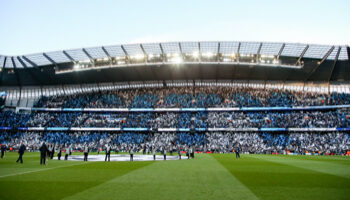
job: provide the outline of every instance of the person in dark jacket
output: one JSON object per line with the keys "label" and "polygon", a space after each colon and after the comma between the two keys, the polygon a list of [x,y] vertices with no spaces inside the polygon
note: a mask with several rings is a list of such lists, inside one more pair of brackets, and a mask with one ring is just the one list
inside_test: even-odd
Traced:
{"label": "person in dark jacket", "polygon": [[52,144],[51,149],[50,159],[52,160],[54,156],[55,150],[55,146],[56,145]]}
{"label": "person in dark jacket", "polygon": [[132,146],[129,152],[130,154],[130,161],[133,161],[134,151]]}
{"label": "person in dark jacket", "polygon": [[57,150],[57,155],[59,161],[61,159],[62,151],[61,147],[62,146],[58,145]]}
{"label": "person in dark jacket", "polygon": [[240,149],[238,145],[235,150],[236,155],[236,159],[240,158]]}
{"label": "person in dark jacket", "polygon": [[47,145],[46,145],[44,141],[43,143],[39,150],[40,150],[41,155],[40,158],[40,165],[46,165],[46,157],[48,149]]}
{"label": "person in dark jacket", "polygon": [[20,161],[22,165],[23,163],[23,155],[26,149],[26,147],[23,142],[22,142],[18,152],[19,156],[16,162],[18,163]]}
{"label": "person in dark jacket", "polygon": [[1,146],[1,160],[3,158],[6,151],[6,146],[7,145],[3,144]]}

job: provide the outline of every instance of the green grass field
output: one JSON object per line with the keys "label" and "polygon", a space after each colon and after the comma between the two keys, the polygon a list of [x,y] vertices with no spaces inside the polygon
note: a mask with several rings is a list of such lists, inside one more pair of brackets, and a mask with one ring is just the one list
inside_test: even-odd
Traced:
{"label": "green grass field", "polygon": [[17,153],[8,153],[4,159],[0,160],[0,199],[14,200],[19,199],[25,200],[34,199],[52,200],[59,199],[101,199],[105,200],[112,199],[253,199],[350,199],[350,158],[334,156],[333,157],[319,156],[248,155],[242,155],[242,159],[236,160],[233,154],[196,154],[196,158],[192,160],[132,162],[92,162],[62,161],[50,160],[47,166],[39,166],[39,153],[24,153],[24,165],[14,163],[17,158]]}

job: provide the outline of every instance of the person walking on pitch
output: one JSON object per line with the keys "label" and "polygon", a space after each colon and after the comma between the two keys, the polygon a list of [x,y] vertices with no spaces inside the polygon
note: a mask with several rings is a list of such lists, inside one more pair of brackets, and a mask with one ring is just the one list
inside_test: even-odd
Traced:
{"label": "person walking on pitch", "polygon": [[107,158],[109,163],[110,161],[110,157],[111,147],[108,145],[107,144],[106,151],[105,161],[107,161]]}
{"label": "person walking on pitch", "polygon": [[47,144],[46,146],[45,142],[43,142],[42,145],[39,150],[40,150],[40,165],[46,165],[46,157],[48,149]]}
{"label": "person walking on pitch", "polygon": [[6,151],[6,146],[7,145],[3,144],[1,146],[1,160],[4,156]]}
{"label": "person walking on pitch", "polygon": [[166,156],[167,152],[166,148],[164,148],[163,151],[164,160],[166,160]]}
{"label": "person walking on pitch", "polygon": [[62,156],[61,152],[62,153],[61,147],[62,146],[58,145],[57,150],[57,156],[59,161],[61,158],[61,154]]}
{"label": "person walking on pitch", "polygon": [[22,142],[18,152],[19,156],[16,162],[18,163],[20,161],[22,165],[23,163],[23,155],[26,149],[26,147],[23,142]]}
{"label": "person walking on pitch", "polygon": [[154,146],[152,149],[153,159],[156,160],[156,148]]}
{"label": "person walking on pitch", "polygon": [[84,161],[88,161],[88,157],[89,149],[87,145],[85,145],[84,150]]}
{"label": "person walking on pitch", "polygon": [[130,150],[130,161],[133,161],[134,151],[133,150],[133,146]]}
{"label": "person walking on pitch", "polygon": [[71,149],[69,145],[66,149],[65,156],[65,160],[68,160],[68,157],[71,153]]}
{"label": "person walking on pitch", "polygon": [[177,149],[179,160],[181,160],[181,151],[179,146]]}
{"label": "person walking on pitch", "polygon": [[235,150],[236,155],[236,159],[240,158],[240,149],[238,145],[237,146]]}

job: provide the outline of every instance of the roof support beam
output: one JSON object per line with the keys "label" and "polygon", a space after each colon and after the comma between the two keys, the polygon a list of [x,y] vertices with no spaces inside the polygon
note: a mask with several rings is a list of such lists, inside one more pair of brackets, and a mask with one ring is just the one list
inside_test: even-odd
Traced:
{"label": "roof support beam", "polygon": [[337,54],[336,55],[332,66],[330,75],[328,79],[328,83],[330,83],[330,80],[333,74],[333,73],[335,66],[336,65],[339,58],[340,53],[341,49],[341,47],[338,47]]}
{"label": "roof support beam", "polygon": [[309,45],[307,45],[304,49],[302,53],[300,55],[295,65],[298,65],[300,62],[302,58],[305,54],[309,47]]}
{"label": "roof support beam", "polygon": [[327,59],[334,49],[336,47],[334,46],[333,45],[323,57],[321,61],[317,63],[320,65]]}
{"label": "roof support beam", "polygon": [[322,61],[318,62],[316,67],[310,72],[312,73],[309,73],[307,77],[304,81],[307,81],[312,75],[326,59],[330,54],[334,48],[334,45],[326,54],[323,58]]}
{"label": "roof support beam", "polygon": [[0,82],[2,85],[2,79],[4,72],[5,65],[6,59],[6,57],[4,57],[4,61],[2,65],[0,62],[1,67],[0,65],[1,69],[0,72],[1,70]]}
{"label": "roof support beam", "polygon": [[70,61],[74,63],[76,61],[65,51],[63,51],[63,53]]}
{"label": "roof support beam", "polygon": [[198,55],[199,62],[201,62],[201,57],[202,57],[200,49],[200,42],[198,42],[198,53],[199,57]]}
{"label": "roof support beam", "polygon": [[260,43],[257,53],[256,58],[256,63],[259,63],[259,59],[261,55],[260,54],[262,46],[263,43]]}
{"label": "roof support beam", "polygon": [[237,56],[237,60],[239,63],[240,57],[240,51],[241,43],[240,41],[238,45]]}
{"label": "roof support beam", "polygon": [[146,64],[148,60],[148,55],[144,49],[143,45],[141,44],[140,43],[140,47],[144,55],[145,61]]}
{"label": "roof support beam", "polygon": [[180,42],[178,43],[180,52],[182,59],[184,59],[184,57],[181,44]]}
{"label": "roof support beam", "polygon": [[57,65],[57,63],[45,53],[43,53],[43,56],[48,60],[54,65]]}
{"label": "roof support beam", "polygon": [[28,68],[28,67],[24,61],[23,63],[23,59],[22,61],[21,57],[18,56],[17,58],[21,64],[22,64],[24,68]]}
{"label": "roof support beam", "polygon": [[91,60],[94,60],[94,58],[87,52],[85,48],[82,48],[82,50],[87,57]]}
{"label": "roof support beam", "polygon": [[38,67],[38,65],[29,59],[25,56],[23,56],[21,57],[33,66],[36,67]]}
{"label": "roof support beam", "polygon": [[[13,65],[15,74],[16,76],[17,82],[19,85],[21,89],[22,85],[19,75],[16,65],[14,61],[14,59],[15,58],[11,57],[11,61]],[[19,101],[17,105],[18,107],[19,103]]]}
{"label": "roof support beam", "polygon": [[278,60],[280,56],[284,49],[285,45],[285,43],[283,43],[281,47],[277,56],[277,60]]}
{"label": "roof support beam", "polygon": [[111,57],[106,49],[102,46],[103,47],[101,47],[106,56],[111,60]]}
{"label": "roof support beam", "polygon": [[[43,85],[43,84],[39,77],[37,77],[37,75],[30,70],[28,71],[30,75],[33,79],[34,80],[41,85]],[[17,58],[19,62],[23,65],[24,68],[28,68],[28,67],[24,61],[23,63],[23,59],[22,61],[21,57],[18,56]]]}
{"label": "roof support beam", "polygon": [[127,62],[129,65],[130,61],[130,57],[128,53],[122,44],[121,47],[127,59]]}
{"label": "roof support beam", "polygon": [[165,61],[166,55],[165,54],[162,46],[160,42],[159,45],[162,53],[161,57],[162,55],[162,59],[163,63],[166,61],[166,59]]}
{"label": "roof support beam", "polygon": [[107,56],[110,62],[110,65],[114,64],[113,63],[112,59],[110,55],[106,49],[102,46],[101,48],[106,56]]}
{"label": "roof support beam", "polygon": [[4,57],[4,62],[3,62],[1,67],[4,69],[5,68],[5,64],[7,59],[7,57]]}
{"label": "roof support beam", "polygon": [[217,62],[220,62],[220,54],[219,56],[220,48],[220,42],[218,42],[217,55]]}

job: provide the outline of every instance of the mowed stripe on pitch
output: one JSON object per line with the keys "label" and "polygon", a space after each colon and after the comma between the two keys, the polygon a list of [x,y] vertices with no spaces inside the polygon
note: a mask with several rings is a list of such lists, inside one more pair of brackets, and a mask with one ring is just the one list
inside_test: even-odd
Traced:
{"label": "mowed stripe on pitch", "polygon": [[245,185],[261,199],[346,199],[350,190],[350,184],[349,179],[336,176],[315,171],[275,162],[268,160],[274,156],[268,155],[265,160],[263,159],[254,158],[255,155],[241,155],[242,158],[236,160],[232,154],[217,154],[212,156],[214,157]]}
{"label": "mowed stripe on pitch", "polygon": [[44,168],[39,169],[26,171],[20,172],[9,174],[1,175],[0,178],[4,178],[6,177],[22,175],[26,174],[39,172],[49,170],[61,168],[65,167],[69,167],[79,165],[86,164],[88,163],[84,163],[80,162],[78,163],[67,165],[65,165],[53,167],[49,167],[41,166]]}
{"label": "mowed stripe on pitch", "polygon": [[350,164],[350,159],[347,160],[348,163],[344,164],[339,163],[335,160],[333,163],[331,159],[327,161],[319,161],[310,157],[310,160],[308,160],[307,156],[281,156],[261,155],[248,155],[255,158],[262,159],[268,161],[284,164],[296,167],[319,172],[337,176],[350,179],[350,169],[349,162]]}
{"label": "mowed stripe on pitch", "polygon": [[5,192],[1,192],[0,199],[24,199],[28,200],[32,199],[41,200],[45,200],[49,199],[54,200],[63,198],[85,190],[110,180],[118,176],[121,176],[135,170],[151,164],[151,162],[137,162],[133,163],[125,162],[88,162],[88,164],[62,167],[50,170],[41,171],[36,173],[29,173],[18,176],[9,176],[0,179],[0,188]]}
{"label": "mowed stripe on pitch", "polygon": [[242,184],[219,163],[209,155],[204,154],[202,155],[196,155],[196,158],[192,160],[185,159],[176,161],[158,161],[153,164],[116,178],[72,196],[66,198],[65,200],[80,199],[102,199],[106,200],[113,199],[189,199],[258,199],[247,187]]}

